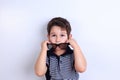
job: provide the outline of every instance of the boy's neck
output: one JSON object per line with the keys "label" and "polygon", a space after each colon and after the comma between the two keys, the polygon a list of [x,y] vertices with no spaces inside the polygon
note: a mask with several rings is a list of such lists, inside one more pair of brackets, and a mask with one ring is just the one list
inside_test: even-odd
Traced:
{"label": "boy's neck", "polygon": [[65,53],[66,50],[56,50],[55,53],[58,57],[59,56]]}

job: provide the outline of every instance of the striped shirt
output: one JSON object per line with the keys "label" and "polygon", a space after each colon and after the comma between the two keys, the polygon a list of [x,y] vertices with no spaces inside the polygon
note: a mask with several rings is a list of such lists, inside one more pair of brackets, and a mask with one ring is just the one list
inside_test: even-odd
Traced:
{"label": "striped shirt", "polygon": [[[58,57],[55,53],[54,54],[52,49],[50,50],[48,50],[47,55],[48,55],[47,58],[47,63],[46,61],[48,68],[48,70],[46,78],[48,80],[78,80],[79,76],[77,72],[75,71],[74,64],[74,59],[73,50],[70,49],[70,47],[67,47],[66,52],[63,54],[59,56]],[[50,77],[48,77],[49,74]]]}

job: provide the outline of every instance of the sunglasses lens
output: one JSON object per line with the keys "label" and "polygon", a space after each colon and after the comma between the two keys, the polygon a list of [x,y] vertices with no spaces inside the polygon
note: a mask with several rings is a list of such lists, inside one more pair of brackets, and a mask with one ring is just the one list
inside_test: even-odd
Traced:
{"label": "sunglasses lens", "polygon": [[47,44],[48,49],[51,49],[52,47],[52,45],[51,44]]}
{"label": "sunglasses lens", "polygon": [[62,49],[66,48],[65,47],[65,44],[61,44],[58,46]]}
{"label": "sunglasses lens", "polygon": [[58,46],[62,49],[66,49],[68,45],[68,43],[62,43]]}
{"label": "sunglasses lens", "polygon": [[52,46],[54,49],[58,46],[56,44],[52,44]]}
{"label": "sunglasses lens", "polygon": [[57,46],[56,44],[47,44],[48,49],[52,49],[51,48],[55,49]]}

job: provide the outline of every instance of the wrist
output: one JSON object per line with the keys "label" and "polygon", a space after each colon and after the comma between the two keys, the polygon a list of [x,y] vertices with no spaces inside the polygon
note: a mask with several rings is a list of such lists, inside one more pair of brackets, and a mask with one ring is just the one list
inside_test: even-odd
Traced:
{"label": "wrist", "polygon": [[41,50],[40,54],[46,56],[47,55],[47,51],[45,50]]}
{"label": "wrist", "polygon": [[41,51],[47,51],[49,49],[45,48],[41,48]]}

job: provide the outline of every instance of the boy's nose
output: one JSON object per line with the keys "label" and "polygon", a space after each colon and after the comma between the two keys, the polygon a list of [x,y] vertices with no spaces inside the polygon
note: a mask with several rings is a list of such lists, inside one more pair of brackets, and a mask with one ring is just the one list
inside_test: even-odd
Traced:
{"label": "boy's nose", "polygon": [[57,37],[56,40],[57,43],[61,42],[60,41],[60,37]]}

